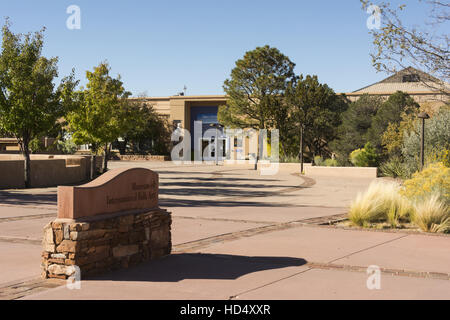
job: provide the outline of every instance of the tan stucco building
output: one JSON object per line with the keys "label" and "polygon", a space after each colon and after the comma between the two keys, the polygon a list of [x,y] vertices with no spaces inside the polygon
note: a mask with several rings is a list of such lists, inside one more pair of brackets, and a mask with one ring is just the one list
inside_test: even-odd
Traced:
{"label": "tan stucco building", "polygon": [[227,99],[225,95],[208,95],[190,96],[178,95],[180,96],[160,97],[131,98],[132,101],[140,101],[152,106],[156,112],[167,119],[175,128],[177,124],[181,124],[181,127],[190,130],[190,124],[197,119],[197,115],[202,114],[216,114],[217,118],[217,111],[219,106],[226,104]]}
{"label": "tan stucco building", "polygon": [[[433,77],[425,73],[411,67],[409,67],[383,80],[352,92],[344,93],[350,101],[355,101],[360,98],[363,94],[375,95],[386,99],[395,92],[400,91],[407,93],[415,99],[419,104],[426,103],[433,103],[437,105],[441,105],[448,100],[448,96],[441,92],[432,88],[435,84],[426,80]],[[202,108],[208,115],[221,105],[225,105],[227,100],[226,95],[211,95],[189,96],[179,95],[181,96],[160,97],[132,98],[132,100],[141,101],[153,106],[156,111],[175,125],[179,123],[181,127],[190,130],[192,122],[196,120]],[[450,93],[450,84],[445,83],[442,89]]]}

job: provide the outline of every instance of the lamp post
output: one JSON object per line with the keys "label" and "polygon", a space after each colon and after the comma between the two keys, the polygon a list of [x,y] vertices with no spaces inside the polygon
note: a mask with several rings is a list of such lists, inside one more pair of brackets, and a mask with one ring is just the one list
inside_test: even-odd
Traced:
{"label": "lamp post", "polygon": [[302,122],[301,124],[300,145],[300,149],[299,153],[301,166],[300,174],[303,174],[304,170],[304,136],[304,127]]}
{"label": "lamp post", "polygon": [[218,130],[219,128],[223,128],[223,126],[217,123],[213,123],[209,126],[212,127],[216,129],[215,144],[215,163],[217,167],[218,165]]}
{"label": "lamp post", "polygon": [[420,159],[420,169],[422,172],[424,165],[424,157],[425,139],[425,120],[430,118],[430,116],[425,112],[423,112],[418,115],[418,118],[422,119],[422,125],[421,140]]}

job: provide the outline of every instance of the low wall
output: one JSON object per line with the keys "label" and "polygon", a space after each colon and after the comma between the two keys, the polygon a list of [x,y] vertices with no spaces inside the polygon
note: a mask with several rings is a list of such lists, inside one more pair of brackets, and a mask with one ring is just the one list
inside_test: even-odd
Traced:
{"label": "low wall", "polygon": [[[253,169],[254,167],[254,161],[244,160],[237,161],[235,160],[224,160],[223,163],[226,166],[233,166],[243,168]],[[300,172],[301,167],[301,163],[278,163],[278,166],[279,170],[283,171],[296,172]],[[274,165],[275,163],[270,164],[266,162],[263,161],[259,163],[259,167],[266,168],[270,166],[270,165]],[[305,171],[305,168],[311,166],[311,163],[304,163],[303,165]]]}
{"label": "low wall", "polygon": [[24,177],[24,162],[19,160],[4,160],[0,159],[0,188],[25,188]]}
{"label": "low wall", "polygon": [[341,177],[368,178],[377,178],[377,167],[333,167],[311,166],[307,166],[303,169],[305,170],[305,175],[318,176]]}
{"label": "low wall", "polygon": [[115,214],[100,216],[82,221],[59,219],[49,223],[44,229],[42,261],[42,278],[53,278],[66,279],[74,275],[77,270],[74,266],[78,267],[82,277],[89,275],[94,275],[117,269],[130,267],[144,261],[156,259],[171,254],[171,214],[164,209],[155,209],[143,213]]}
{"label": "low wall", "polygon": [[118,155],[116,156],[117,160],[128,161],[166,161],[170,160],[169,156],[153,155]]}
{"label": "low wall", "polygon": [[[31,187],[43,187],[79,183],[90,179],[90,156],[54,155],[31,155]],[[24,161],[22,155],[0,154],[0,188],[25,188],[24,177]],[[102,157],[97,157],[97,168],[101,168]]]}

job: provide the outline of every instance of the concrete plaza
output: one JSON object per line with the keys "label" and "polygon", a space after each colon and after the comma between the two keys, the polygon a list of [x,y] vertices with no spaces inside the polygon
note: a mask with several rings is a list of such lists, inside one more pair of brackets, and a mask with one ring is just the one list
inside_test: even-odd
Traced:
{"label": "concrete plaza", "polygon": [[[110,168],[127,166],[151,168],[160,174],[160,206],[172,212],[173,218],[172,232],[173,254],[160,260],[148,262],[135,267],[110,273],[83,281],[80,290],[68,290],[64,281],[39,279],[42,229],[45,224],[56,217],[56,188],[0,191],[0,299],[293,299],[450,299],[450,238],[445,235],[434,235],[406,232],[348,230],[324,225],[327,221],[342,219],[356,193],[365,189],[373,179],[341,178],[321,176],[300,176],[291,169],[284,169],[274,176],[262,176],[248,167],[240,166],[190,165],[176,166],[169,162],[110,162]],[[375,265],[381,268],[381,289],[372,291],[367,288],[367,266]]]}

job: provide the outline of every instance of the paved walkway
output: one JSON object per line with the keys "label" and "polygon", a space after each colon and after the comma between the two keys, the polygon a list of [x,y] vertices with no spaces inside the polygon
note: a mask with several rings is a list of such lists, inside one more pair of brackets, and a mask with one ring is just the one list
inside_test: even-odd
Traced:
{"label": "paved walkway", "polygon": [[[42,227],[56,216],[56,188],[0,191],[0,298],[51,299],[352,299],[402,299],[407,298],[450,299],[450,237],[398,232],[382,232],[338,229],[320,224],[341,218],[352,198],[371,183],[369,179],[341,179],[321,177],[303,177],[289,171],[281,171],[275,176],[260,176],[254,171],[242,167],[214,166],[175,166],[170,163],[144,162],[110,162],[110,168],[126,166],[148,167],[160,173],[160,206],[169,209],[173,215],[173,254],[163,259],[82,282],[82,290],[68,290],[61,281],[43,281],[39,279]],[[366,285],[367,277],[366,270],[371,264],[381,267],[381,290],[369,290]]]}

